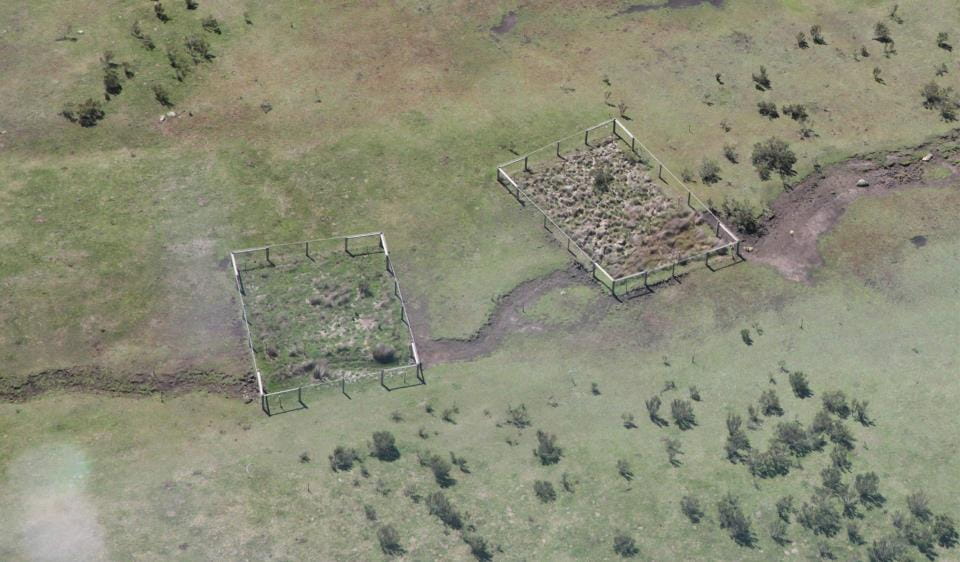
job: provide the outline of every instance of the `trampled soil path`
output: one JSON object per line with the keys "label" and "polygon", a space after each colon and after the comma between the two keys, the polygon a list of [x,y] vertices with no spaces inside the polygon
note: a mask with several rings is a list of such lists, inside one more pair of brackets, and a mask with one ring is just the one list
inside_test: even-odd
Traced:
{"label": "trampled soil path", "polygon": [[[960,184],[960,152],[956,143],[960,137],[960,129],[912,148],[856,156],[811,175],[776,199],[770,206],[771,213],[764,221],[765,231],[762,236],[746,237],[744,241],[747,251],[743,252],[748,260],[770,264],[790,280],[810,283],[812,271],[824,264],[818,246],[818,239],[835,226],[851,203],[861,197],[882,195],[896,190],[914,187],[940,187]],[[924,179],[924,171],[938,168],[949,170],[949,175],[938,179]],[[862,178],[870,185],[863,187],[857,185]]]}
{"label": "trampled soil path", "polygon": [[[550,291],[593,282],[589,274],[577,265],[571,265],[566,268],[522,283],[510,292],[500,297],[492,314],[476,334],[468,339],[432,339],[425,307],[422,303],[410,303],[417,343],[422,361],[427,365],[469,360],[490,354],[500,346],[505,339],[515,334],[531,333],[544,331],[548,326],[534,320],[524,314],[525,307],[531,306],[541,297]],[[603,313],[605,306],[591,308],[590,315]]]}

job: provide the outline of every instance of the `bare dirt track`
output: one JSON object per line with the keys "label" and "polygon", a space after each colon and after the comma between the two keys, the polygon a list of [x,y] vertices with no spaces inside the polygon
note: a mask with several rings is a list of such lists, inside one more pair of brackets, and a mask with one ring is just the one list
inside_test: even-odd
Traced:
{"label": "bare dirt track", "polygon": [[[750,260],[768,264],[776,268],[785,278],[809,284],[813,270],[824,264],[818,248],[818,239],[835,226],[851,203],[860,197],[879,196],[896,190],[914,187],[944,187],[958,184],[960,179],[960,129],[949,134],[912,148],[856,156],[811,175],[782,195],[770,205],[770,213],[764,221],[765,232],[762,236],[748,237],[744,242],[747,247],[746,257]],[[941,177],[935,177],[927,172],[939,169],[944,171]],[[858,186],[859,180],[864,180],[868,186]]]}

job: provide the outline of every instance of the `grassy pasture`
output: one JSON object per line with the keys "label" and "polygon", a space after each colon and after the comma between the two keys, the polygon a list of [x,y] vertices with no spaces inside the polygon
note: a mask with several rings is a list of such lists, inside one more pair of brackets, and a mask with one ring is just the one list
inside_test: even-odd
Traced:
{"label": "grassy pasture", "polygon": [[[417,450],[466,457],[471,474],[453,473],[458,482],[445,492],[482,534],[505,550],[496,558],[612,559],[612,536],[617,528],[635,536],[644,559],[760,560],[809,557],[820,540],[794,522],[788,529],[793,545],[778,547],[765,535],[776,498],[791,493],[799,504],[810,496],[828,454],[813,454],[787,477],[754,481],[744,468],[723,459],[724,418],[731,411],[743,414],[764,388],[775,388],[786,411],[783,420],[811,421],[824,391],[843,390],[848,396],[869,400],[875,427],[846,423],[856,436],[852,473],[877,472],[887,504],[866,512],[859,522],[868,542],[890,531],[890,513],[904,509],[904,496],[920,487],[931,493],[935,512],[960,512],[953,476],[943,469],[957,448],[960,431],[946,399],[955,386],[957,305],[953,288],[941,281],[956,273],[958,232],[950,222],[960,203],[953,188],[897,193],[896,201],[860,200],[823,245],[828,264],[812,287],[788,283],[766,268],[746,263],[718,274],[694,275],[638,304],[618,305],[599,325],[573,326],[520,336],[492,356],[472,363],[438,366],[428,372],[428,386],[389,394],[375,385],[354,388],[349,401],[334,391],[312,399],[308,410],[266,419],[254,405],[199,393],[162,401],[55,393],[28,403],[0,405],[0,431],[5,471],[0,493],[9,509],[0,514],[0,551],[8,558],[25,557],[45,528],[58,525],[114,558],[261,558],[378,559],[374,523],[365,520],[363,505],[373,505],[380,521],[398,528],[409,559],[468,558],[464,544],[402,493],[411,484],[423,494],[438,489],[428,469],[417,465]],[[325,458],[338,443],[364,449],[372,431],[385,429],[396,434],[402,457],[394,463],[365,460],[370,476],[331,472]],[[687,386],[698,385],[703,401],[694,403],[698,426],[688,431],[656,427],[646,419],[642,401],[660,391],[668,379],[678,387],[663,394],[665,401],[686,396]],[[716,525],[715,501],[729,490],[740,495],[759,539],[755,549],[738,548]],[[555,433],[565,455],[557,465],[542,468],[531,453],[537,428]],[[815,395],[804,400],[793,397],[778,364],[807,372]],[[679,513],[679,497],[693,493],[702,499],[709,517],[695,528]],[[509,405],[525,404],[533,426],[521,432],[502,423]],[[531,490],[535,479],[552,480],[560,498],[542,505]],[[681,467],[670,468],[660,439],[670,436],[682,441]],[[851,550],[842,534],[828,541],[841,560],[863,555],[863,548]],[[778,419],[767,417],[761,429],[747,431],[753,445],[763,447]],[[637,478],[628,484],[615,471],[617,459],[628,460]],[[884,227],[891,202],[904,209],[895,229]],[[571,495],[558,482],[565,471],[578,483]],[[605,299],[591,285],[575,299]],[[623,428],[621,413],[635,414],[638,428]],[[450,424],[439,417],[456,403],[460,412]],[[908,239],[920,232],[929,242],[918,249]],[[745,347],[738,332],[747,327],[755,343]]]}

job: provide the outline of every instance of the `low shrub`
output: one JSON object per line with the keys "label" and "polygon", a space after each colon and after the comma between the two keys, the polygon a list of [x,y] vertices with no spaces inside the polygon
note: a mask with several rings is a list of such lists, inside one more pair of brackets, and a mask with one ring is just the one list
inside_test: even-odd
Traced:
{"label": "low shrub", "polygon": [[448,527],[452,529],[458,530],[463,527],[463,520],[461,515],[442,492],[438,491],[428,495],[425,502],[428,508],[430,514],[435,516],[439,519]]}
{"label": "low shrub", "polygon": [[542,480],[538,480],[534,482],[534,488],[535,494],[540,501],[544,503],[549,503],[556,500],[556,492],[551,482]]}
{"label": "low shrub", "polygon": [[354,464],[363,461],[358,451],[355,449],[342,446],[337,446],[329,457],[331,467],[334,472],[349,471],[353,468]]}
{"label": "low shrub", "polygon": [[400,535],[392,525],[383,525],[377,530],[377,535],[381,550],[388,556],[398,556],[404,554],[405,550],[402,546],[400,540]]}
{"label": "low shrub", "polygon": [[102,102],[90,98],[79,104],[69,104],[65,105],[61,113],[66,119],[83,127],[94,127],[105,117]]}

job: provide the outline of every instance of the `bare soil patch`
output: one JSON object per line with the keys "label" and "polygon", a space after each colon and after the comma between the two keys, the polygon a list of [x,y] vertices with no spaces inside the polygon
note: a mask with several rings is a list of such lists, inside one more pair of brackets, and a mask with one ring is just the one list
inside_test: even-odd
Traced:
{"label": "bare soil patch", "polygon": [[[912,148],[856,156],[809,176],[789,191],[784,193],[770,205],[770,213],[764,220],[764,234],[744,239],[747,258],[774,266],[788,279],[809,283],[813,271],[824,263],[818,248],[819,237],[831,230],[852,202],[861,197],[882,195],[896,190],[913,187],[956,186],[960,177],[960,129],[949,134]],[[931,167],[941,167],[949,170],[951,174],[936,180],[924,179],[924,171]],[[913,243],[919,247],[925,242],[918,239]],[[868,186],[857,186],[862,179]]]}
{"label": "bare soil patch", "polygon": [[621,276],[664,265],[679,258],[709,250],[718,244],[716,238],[699,213],[695,213],[680,200],[669,196],[655,183],[648,168],[635,155],[621,149],[615,139],[607,139],[588,149],[579,149],[548,165],[541,165],[531,172],[519,174],[517,179],[530,197],[586,251],[612,275]]}
{"label": "bare soil patch", "polygon": [[628,7],[619,13],[621,15],[623,14],[638,13],[663,9],[673,9],[695,7],[704,4],[709,4],[715,7],[719,8],[723,7],[724,0],[668,0],[659,4],[646,5],[636,4]]}

